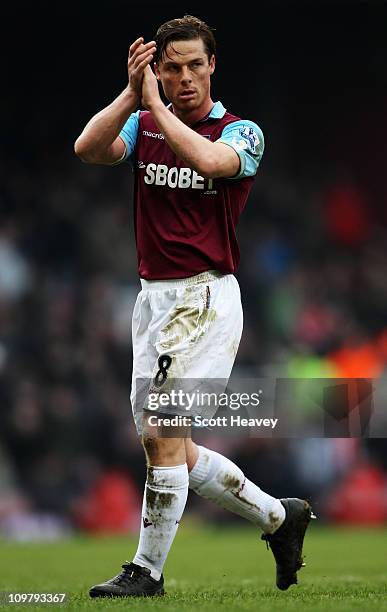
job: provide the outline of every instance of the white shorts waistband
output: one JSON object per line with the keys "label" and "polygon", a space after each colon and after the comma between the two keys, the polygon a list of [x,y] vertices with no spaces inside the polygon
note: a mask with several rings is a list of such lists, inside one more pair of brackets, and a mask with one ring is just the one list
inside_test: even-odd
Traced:
{"label": "white shorts waistband", "polygon": [[147,280],[140,278],[141,286],[143,290],[162,290],[182,286],[190,286],[216,280],[227,275],[215,270],[209,270],[191,277],[177,279],[159,280]]}

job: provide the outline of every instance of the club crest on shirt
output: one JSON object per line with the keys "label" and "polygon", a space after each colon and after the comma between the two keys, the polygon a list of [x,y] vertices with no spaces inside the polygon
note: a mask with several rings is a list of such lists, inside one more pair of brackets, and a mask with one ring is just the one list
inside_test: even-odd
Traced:
{"label": "club crest on shirt", "polygon": [[234,137],[232,141],[233,146],[238,150],[249,150],[253,155],[257,155],[257,149],[260,143],[258,136],[252,127],[246,127],[239,129],[239,138]]}

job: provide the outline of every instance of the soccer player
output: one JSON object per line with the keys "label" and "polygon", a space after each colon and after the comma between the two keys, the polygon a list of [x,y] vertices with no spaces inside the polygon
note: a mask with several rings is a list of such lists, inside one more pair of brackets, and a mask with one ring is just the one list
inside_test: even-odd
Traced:
{"label": "soccer player", "polygon": [[[207,24],[195,17],[187,15],[160,25],[154,41],[146,42],[141,36],[130,46],[128,64],[128,85],[114,101],[91,119],[75,143],[75,153],[86,163],[114,165],[131,159],[135,174],[134,201],[135,229],[139,273],[142,289],[138,296],[133,315],[133,372],[131,398],[135,421],[146,454],[147,470],[138,548],[132,562],[125,562],[118,576],[90,588],[91,597],[151,596],[164,594],[163,568],[186,504],[188,489],[249,520],[261,530],[275,557],[277,569],[277,587],[284,590],[297,582],[297,572],[302,565],[302,545],[311,514],[310,504],[298,498],[276,500],[249,480],[235,464],[221,454],[195,444],[190,437],[162,437],[146,425],[147,410],[138,410],[139,380],[153,381],[156,386],[169,378],[199,380],[211,378],[227,380],[231,372],[242,331],[242,308],[238,283],[234,275],[240,260],[235,228],[249,194],[264,148],[263,133],[253,121],[240,119],[211,98],[210,84],[215,68],[215,39]],[[158,81],[170,103],[167,107],[160,98]]]}

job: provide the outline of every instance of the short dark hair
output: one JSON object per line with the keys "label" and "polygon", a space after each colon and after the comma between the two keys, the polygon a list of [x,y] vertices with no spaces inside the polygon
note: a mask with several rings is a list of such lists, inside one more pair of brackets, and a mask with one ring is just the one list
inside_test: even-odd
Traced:
{"label": "short dark hair", "polygon": [[157,47],[155,55],[155,62],[158,63],[166,52],[167,45],[174,41],[202,39],[207,56],[209,61],[216,52],[216,44],[212,29],[206,23],[195,16],[185,15],[184,17],[171,20],[161,25],[158,29],[155,38]]}

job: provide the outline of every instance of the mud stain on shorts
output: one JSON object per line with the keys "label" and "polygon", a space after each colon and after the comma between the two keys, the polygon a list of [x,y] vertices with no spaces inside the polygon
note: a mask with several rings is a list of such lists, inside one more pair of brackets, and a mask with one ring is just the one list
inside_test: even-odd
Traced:
{"label": "mud stain on shorts", "polygon": [[164,351],[168,352],[175,346],[187,340],[192,345],[202,338],[212,323],[216,320],[217,316],[216,309],[208,308],[201,309],[198,305],[192,304],[192,297],[189,293],[184,295],[184,298],[191,303],[181,304],[175,307],[171,315],[170,321],[165,325],[161,331],[161,335],[162,339],[160,345]]}
{"label": "mud stain on shorts", "polygon": [[181,305],[176,307],[171,316],[171,320],[162,330],[163,335],[167,337],[161,344],[166,350],[171,349],[174,345],[179,343],[194,333],[197,327],[200,316],[199,310],[197,307]]}
{"label": "mud stain on shorts", "polygon": [[239,346],[239,341],[238,343],[235,339],[228,347],[229,352],[232,358],[236,359],[235,358],[237,354]]}

